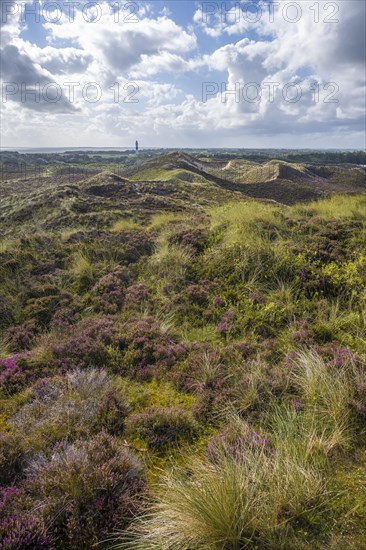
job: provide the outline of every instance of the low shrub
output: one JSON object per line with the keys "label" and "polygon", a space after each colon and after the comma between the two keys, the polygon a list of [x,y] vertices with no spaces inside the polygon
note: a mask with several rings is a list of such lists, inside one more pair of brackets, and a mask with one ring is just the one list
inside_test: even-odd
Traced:
{"label": "low shrub", "polygon": [[82,306],[81,299],[75,295],[71,303],[66,306],[60,307],[57,309],[53,316],[50,324],[50,328],[62,333],[67,331],[80,320],[83,308]]}
{"label": "low shrub", "polygon": [[218,306],[215,302],[215,293],[219,291],[219,286],[216,281],[200,280],[195,283],[191,283],[186,286],[178,293],[170,293],[170,300],[178,317],[184,320],[191,326],[204,326],[209,322],[215,322],[216,318],[219,318]]}
{"label": "low shrub", "polygon": [[262,451],[273,452],[273,446],[271,440],[267,435],[255,430],[243,422],[235,422],[235,416],[234,421],[227,426],[222,432],[212,438],[208,444],[207,453],[207,457],[210,462],[220,462],[224,454],[239,460],[245,460],[246,451],[256,449],[262,453]]}
{"label": "low shrub", "polygon": [[172,244],[177,244],[191,249],[194,255],[202,253],[206,247],[208,243],[208,233],[205,229],[201,228],[194,228],[190,229],[182,230],[175,233],[170,237],[169,242]]}
{"label": "low shrub", "polygon": [[147,302],[149,298],[149,293],[147,288],[145,284],[133,284],[128,287],[126,291],[125,304],[126,308],[134,310],[137,309],[141,309]]}
{"label": "low shrub", "polygon": [[66,307],[73,301],[73,295],[65,289],[60,289],[51,275],[38,275],[31,277],[29,284],[23,294],[22,299],[24,305],[22,314],[26,320],[32,320],[36,322],[37,326],[44,328],[48,326],[54,314],[59,308]]}
{"label": "low shrub", "polygon": [[28,370],[23,369],[20,363],[22,358],[28,355],[25,353],[20,353],[7,358],[0,359],[0,391],[10,395],[16,393],[24,388],[33,378],[33,374]]}
{"label": "low shrub", "polygon": [[192,442],[198,433],[198,425],[189,413],[180,407],[174,407],[163,409],[153,407],[147,409],[141,413],[131,416],[128,420],[128,432],[132,435],[137,436],[148,443],[149,447],[153,448],[157,450],[161,450],[170,445],[179,443],[180,441]]}
{"label": "low shrub", "polygon": [[121,345],[122,349],[122,361],[118,368],[124,374],[135,377],[140,380],[148,380],[154,377],[161,376],[162,372],[171,367],[180,359],[186,355],[186,351],[185,347],[177,342],[167,331],[163,331],[160,323],[154,318],[149,316],[140,318],[131,318],[128,323],[124,324],[121,328],[121,334],[123,334],[123,339]]}
{"label": "low shrub", "polygon": [[47,534],[39,510],[34,508],[34,504],[29,496],[26,495],[25,491],[16,487],[8,487],[4,488],[0,488],[0,550],[51,550],[53,547]]}
{"label": "low shrub", "polygon": [[5,327],[9,326],[13,321],[12,305],[11,302],[7,296],[3,295],[0,294],[0,328],[2,329]]}
{"label": "low shrub", "polygon": [[63,372],[73,368],[98,367],[103,367],[108,364],[109,358],[108,346],[117,345],[119,341],[117,328],[111,319],[106,316],[94,318],[86,318],[80,321],[72,330],[72,334],[76,334],[76,336],[70,334],[63,342],[57,345],[52,348],[55,363]]}
{"label": "low shrub", "polygon": [[22,324],[9,327],[4,333],[4,340],[8,349],[12,352],[17,352],[30,349],[34,343],[36,337],[38,333],[38,329],[34,320],[30,320]]}
{"label": "low shrub", "polygon": [[78,441],[73,444],[62,443],[56,446],[50,459],[40,454],[29,465],[25,488],[42,514],[44,522],[49,526],[49,531],[59,548],[89,550],[95,543],[105,540],[113,529],[125,528],[141,507],[141,496],[146,488],[142,466],[138,460],[112,437],[103,433],[87,441]]}
{"label": "low shrub", "polygon": [[218,418],[223,410],[230,404],[240,407],[243,402],[244,394],[248,385],[243,370],[243,358],[242,351],[237,347],[229,345],[222,349],[204,344],[199,346],[195,345],[183,366],[179,366],[172,375],[173,380],[178,387],[194,394],[196,398],[196,402],[193,408],[193,413],[197,420],[207,420],[211,422]]}
{"label": "low shrub", "polygon": [[85,371],[76,370],[68,373],[63,377],[61,376],[39,380],[32,389],[30,401],[24,405],[10,421],[13,426],[19,430],[36,449],[58,440],[73,440],[77,438],[89,436],[103,430],[116,434],[122,433],[128,410],[126,400],[114,389],[112,379],[102,370],[89,369]]}
{"label": "low shrub", "polygon": [[109,314],[113,314],[120,310],[123,306],[125,298],[125,290],[128,284],[130,277],[129,271],[124,267],[119,267],[119,268],[102,277],[94,286],[91,291],[92,301],[95,311]]}
{"label": "low shrub", "polygon": [[235,330],[235,311],[231,310],[228,310],[223,314],[217,327],[218,332],[225,338],[229,338],[234,334]]}

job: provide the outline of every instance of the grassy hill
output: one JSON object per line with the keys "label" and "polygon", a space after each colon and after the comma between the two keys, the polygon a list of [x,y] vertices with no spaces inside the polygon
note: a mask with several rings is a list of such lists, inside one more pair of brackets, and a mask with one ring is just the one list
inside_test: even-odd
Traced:
{"label": "grassy hill", "polygon": [[[273,549],[293,550],[362,549],[366,538],[366,313],[366,207],[361,168],[291,164],[276,159],[260,166],[251,161],[202,159],[184,153],[171,153],[128,165],[80,169],[72,175],[48,165],[40,178],[14,177],[1,183],[0,228],[4,237],[0,251],[0,547],[9,550],[89,550],[96,545],[103,548],[214,550]],[[247,179],[236,178],[240,166]],[[344,194],[334,193],[344,185]]]}
{"label": "grassy hill", "polygon": [[210,205],[221,204],[238,196],[266,200],[273,200],[282,204],[294,204],[300,201],[317,199],[336,193],[364,193],[366,189],[366,169],[352,165],[334,166],[318,166],[274,160],[261,164],[245,160],[203,160],[182,152],[174,152],[139,161],[132,166],[121,164],[105,166],[48,164],[36,173],[31,171],[28,175],[11,171],[11,178],[2,180],[0,194],[2,205],[0,213],[0,228],[4,236],[31,230],[61,230],[68,227],[109,227],[124,215],[128,219],[132,214],[142,220],[158,212],[190,210],[194,208],[198,212]]}
{"label": "grassy hill", "polygon": [[63,170],[60,174],[51,170],[35,178],[14,178],[2,182],[1,193],[0,228],[4,237],[35,230],[40,231],[47,230],[58,231],[72,227],[102,228],[109,227],[122,218],[129,219],[132,215],[142,221],[149,219],[152,215],[169,211],[197,210],[197,212],[210,205],[220,204],[235,197],[235,191],[223,189],[203,177],[188,170],[178,169],[167,169],[164,164],[160,169],[142,168],[138,173],[129,179],[122,175],[103,170],[86,178],[84,170],[72,174],[71,179]]}
{"label": "grassy hill", "polygon": [[[303,163],[291,163],[281,160],[272,160],[261,164],[246,160],[208,161],[180,152],[159,156],[127,171],[128,177],[133,180],[164,181],[178,184],[182,181],[201,182],[208,181],[225,189],[240,192],[248,197],[258,198],[277,201],[286,204],[293,204],[301,200],[309,200],[323,197],[335,193],[364,193],[366,189],[366,168],[351,165],[335,166],[316,166]],[[269,187],[270,182],[275,185]]]}

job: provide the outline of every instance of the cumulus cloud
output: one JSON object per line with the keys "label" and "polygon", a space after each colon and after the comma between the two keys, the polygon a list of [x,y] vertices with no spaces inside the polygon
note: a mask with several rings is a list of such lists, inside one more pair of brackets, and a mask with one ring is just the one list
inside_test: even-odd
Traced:
{"label": "cumulus cloud", "polygon": [[[59,86],[47,69],[47,63],[43,66],[39,63],[40,59],[35,60],[29,55],[31,48],[26,48],[23,41],[19,37],[24,25],[21,21],[21,15],[20,4],[13,0],[1,1],[1,29],[0,33],[1,41],[1,73],[0,77],[2,88],[2,104],[14,102],[27,109],[44,112],[61,113],[76,112],[75,108],[61,91]],[[51,52],[44,52],[47,57]],[[24,2],[23,7],[30,2]]]}
{"label": "cumulus cloud", "polygon": [[[160,16],[155,19],[143,16],[140,20],[127,21],[122,24],[111,11],[108,4],[101,4],[100,8],[104,14],[99,19],[92,23],[87,20],[82,12],[77,12],[72,23],[68,21],[66,15],[59,23],[46,23],[45,28],[49,31],[51,40],[59,39],[72,41],[85,51],[91,53],[94,59],[107,66],[118,75],[127,76],[132,69],[135,74],[142,74],[151,60],[149,75],[163,70],[168,71],[182,70],[187,66],[183,55],[197,48],[197,40],[195,35],[186,31],[166,16]],[[161,56],[162,60],[157,59]]]}
{"label": "cumulus cloud", "polygon": [[45,69],[54,75],[67,75],[80,73],[84,73],[88,68],[93,59],[92,55],[84,51],[84,50],[71,47],[59,48],[48,46],[41,48],[29,43],[24,46],[21,49],[28,52],[33,60]]}
{"label": "cumulus cloud", "polygon": [[[309,132],[313,123],[313,131],[328,131],[330,127],[346,127],[348,122],[350,129],[364,125],[365,95],[364,60],[365,52],[365,3],[352,0],[348,2],[339,2],[338,22],[327,22],[331,16],[328,2],[318,2],[319,14],[315,14],[310,8],[315,5],[307,0],[301,3],[301,17],[295,24],[288,21],[289,17],[294,18],[297,14],[284,11],[289,4],[286,0],[278,0],[272,14],[272,22],[262,3],[262,17],[251,25],[257,35],[257,40],[245,38],[225,45],[204,58],[209,67],[227,71],[226,89],[233,91],[237,85],[243,87],[249,83],[255,83],[261,90],[261,98],[256,102],[244,101],[241,93],[239,101],[235,94],[225,94],[224,109],[222,103],[223,96],[221,86],[217,98],[212,98],[207,102],[214,106],[213,112],[225,123],[231,118],[236,119],[235,125],[248,129],[255,125],[270,134],[291,131],[301,133]],[[194,17],[195,21],[203,25],[207,33],[234,35],[241,34],[248,25],[248,20],[235,18],[223,20],[221,14],[215,13],[211,18],[202,20],[202,12],[197,11]],[[288,101],[288,89],[296,93],[297,88],[301,96],[297,102]],[[275,85],[273,92],[270,97],[269,84]],[[282,16],[287,13],[287,19]]]}
{"label": "cumulus cloud", "polygon": [[[258,3],[262,16],[256,20],[249,12],[245,17],[232,14],[225,17],[217,10],[207,19],[198,7],[193,17],[193,28],[184,26],[174,18],[174,10],[156,13],[154,5],[145,4],[135,21],[126,22],[123,17],[117,18],[108,3],[99,4],[103,16],[93,22],[89,22],[82,11],[75,9],[75,18],[71,23],[65,13],[59,22],[44,23],[42,27],[47,33],[48,46],[43,47],[22,38],[19,18],[11,16],[7,24],[3,45],[6,79],[31,84],[37,82],[46,87],[52,83],[76,80],[79,84],[72,104],[65,99],[57,104],[42,101],[24,104],[33,109],[32,120],[38,119],[39,132],[61,140],[65,138],[64,121],[56,117],[63,112],[78,146],[90,144],[89,134],[96,145],[118,145],[139,135],[147,145],[216,146],[314,146],[324,140],[323,146],[352,146],[363,142],[365,102],[365,1],[353,0],[331,2],[318,0],[319,13],[313,12],[314,0],[296,2],[301,8],[301,17],[296,23],[288,21],[297,13],[284,11],[289,0],[277,0],[272,8],[266,1]],[[97,102],[86,101],[81,89],[91,82],[99,84],[103,93]],[[4,119],[9,137],[13,135],[14,112],[9,101],[5,105]],[[132,79],[138,88],[137,103],[126,101],[126,87]],[[205,43],[205,55],[199,55],[202,31],[209,37]],[[253,82],[261,92],[255,101],[250,98],[256,91]],[[20,104],[21,90],[10,98]],[[338,14],[329,10],[329,4],[339,6]],[[24,119],[17,113],[19,128],[25,125]],[[298,89],[301,93],[297,101],[291,101]],[[77,117],[68,116],[76,109],[80,110]],[[201,96],[209,82],[207,98]],[[117,102],[115,96],[116,86],[120,92]],[[329,22],[333,17],[339,22]]]}
{"label": "cumulus cloud", "polygon": [[32,109],[38,111],[52,111],[52,113],[62,113],[75,111],[75,107],[71,103],[54,80],[47,75],[45,71],[35,65],[32,61],[29,56],[20,53],[16,46],[9,44],[2,49],[2,72],[3,102],[8,101],[14,101],[21,104],[26,108]]}

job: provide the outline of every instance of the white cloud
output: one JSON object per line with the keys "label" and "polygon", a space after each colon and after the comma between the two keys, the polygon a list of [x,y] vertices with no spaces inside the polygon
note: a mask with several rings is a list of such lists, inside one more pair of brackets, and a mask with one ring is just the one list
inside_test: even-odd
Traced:
{"label": "white cloud", "polygon": [[[57,139],[59,145],[125,145],[137,136],[148,145],[195,146],[316,146],[324,135],[324,146],[352,146],[363,141],[365,102],[364,55],[365,27],[365,2],[357,0],[339,1],[339,23],[325,23],[327,0],[318,1],[321,22],[314,23],[313,0],[301,1],[302,16],[296,24],[285,21],[282,11],[288,0],[278,0],[273,24],[263,6],[263,16],[255,23],[227,18],[224,22],[216,12],[209,24],[202,22],[202,13],[196,11],[194,23],[209,35],[228,42],[210,53],[199,57],[197,37],[191,28],[186,29],[173,20],[170,12],[154,16],[154,5],[146,5],[138,23],[116,22],[108,4],[102,4],[103,15],[98,22],[88,23],[81,12],[76,12],[75,22],[69,22],[65,16],[60,23],[46,23],[44,27],[48,33],[48,46],[42,47],[20,38],[21,25],[16,18],[12,19],[4,35],[7,56],[5,64],[6,71],[14,80],[27,78],[28,83],[37,79],[43,83],[76,81],[75,101],[71,106],[67,99],[55,106],[45,101],[33,106],[32,122],[37,128],[37,141],[47,144]],[[13,140],[14,132],[29,140],[29,124],[21,109],[15,115],[10,100],[5,107],[3,121],[6,139]],[[197,95],[201,82],[208,81],[218,70],[227,75],[214,85],[215,89],[231,92],[239,87],[239,99],[233,93],[210,95],[205,102]],[[90,82],[97,82],[103,93],[98,103],[87,102],[81,91]],[[243,93],[248,83],[255,83],[262,88],[261,101],[250,102]],[[132,79],[139,87],[137,104],[125,102],[126,91],[123,87]],[[301,89],[301,98],[296,102],[285,101],[283,95],[288,84]],[[338,103],[328,101],[330,89],[325,88],[330,81],[339,86]],[[184,93],[179,77],[186,85],[190,78],[196,95]],[[319,99],[314,101],[313,82],[319,84]],[[269,95],[268,83],[277,83],[273,97]],[[117,84],[122,92],[119,101],[115,101],[114,95]],[[73,116],[56,114],[70,112],[74,107],[79,110]]]}
{"label": "white cloud", "polygon": [[[301,3],[302,16],[296,24],[290,23],[283,18],[284,12],[293,19],[294,13],[282,11],[290,3],[285,0],[279,0],[274,15],[274,22],[270,24],[268,14],[252,25],[258,36],[257,40],[242,39],[224,46],[204,58],[209,68],[227,69],[227,89],[232,90],[238,85],[243,86],[251,82],[266,88],[267,83],[277,83],[274,99],[270,103],[268,93],[262,93],[262,101],[252,104],[229,95],[223,109],[221,101],[209,100],[215,107],[214,111],[223,123],[231,125],[230,116],[242,122],[243,129],[249,129],[254,121],[267,123],[266,132],[270,134],[292,127],[294,132],[300,133],[309,131],[308,124],[312,121],[319,131],[349,123],[351,131],[354,126],[362,127],[362,115],[365,109],[365,81],[364,77],[365,35],[365,3],[357,1],[339,2],[339,23],[326,23],[323,18],[331,16],[328,2],[319,2],[319,22],[314,21],[314,13],[310,8],[315,4],[307,0]],[[217,13],[211,19],[215,32],[233,34],[239,33],[247,22],[233,21],[225,26]],[[282,94],[290,83],[298,85],[302,93],[301,99],[296,104],[285,101]],[[319,98],[314,102],[313,82],[319,82]],[[202,14],[196,12],[195,19],[201,21]],[[255,114],[254,118],[247,117],[249,113]],[[337,99],[339,103],[331,102],[332,98]],[[332,90],[338,90],[331,96]]]}
{"label": "white cloud", "polygon": [[55,96],[55,87],[57,83],[48,70],[46,64],[43,66],[39,63],[40,59],[35,60],[29,55],[31,46],[25,47],[25,42],[18,37],[25,26],[21,21],[21,11],[30,0],[26,1],[21,5],[13,0],[1,4],[2,11],[0,20],[1,24],[1,46],[0,53],[2,58],[0,79],[2,88],[2,104],[14,102],[24,107],[27,111],[31,110],[44,112],[61,113],[75,112],[75,107],[66,98],[61,96],[58,102],[51,101]]}
{"label": "white cloud", "polygon": [[74,75],[78,73],[84,73],[93,59],[92,55],[81,49],[71,47],[57,48],[50,46],[41,48],[36,45],[24,40],[18,40],[14,42],[18,47],[20,52],[26,54],[36,63],[54,75]]}
{"label": "white cloud", "polygon": [[[195,35],[189,33],[166,16],[161,16],[155,19],[144,17],[136,22],[117,22],[108,4],[100,4],[103,14],[98,21],[91,23],[86,21],[82,12],[77,12],[74,21],[70,23],[65,16],[59,23],[46,23],[45,28],[49,31],[52,41],[60,39],[71,41],[93,56],[93,58],[103,64],[120,76],[126,77],[132,69],[135,74],[143,72],[150,60],[156,71],[181,69],[185,68],[184,54],[196,49],[197,43]],[[166,66],[162,66],[162,62],[157,61],[160,55],[167,61]],[[149,74],[153,74],[152,68]]]}

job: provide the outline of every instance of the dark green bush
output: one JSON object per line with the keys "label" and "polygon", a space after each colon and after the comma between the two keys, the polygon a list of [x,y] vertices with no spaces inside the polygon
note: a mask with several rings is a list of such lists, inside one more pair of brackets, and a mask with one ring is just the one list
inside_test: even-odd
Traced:
{"label": "dark green bush", "polygon": [[175,444],[182,441],[192,442],[198,434],[198,426],[196,422],[190,414],[180,407],[173,407],[165,409],[153,408],[146,409],[146,410],[139,414],[134,415],[129,418],[127,424],[129,433],[140,438],[148,443],[149,447],[159,450],[163,449],[169,445]]}

